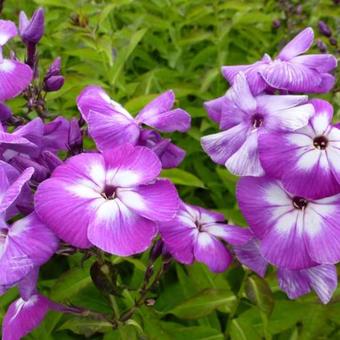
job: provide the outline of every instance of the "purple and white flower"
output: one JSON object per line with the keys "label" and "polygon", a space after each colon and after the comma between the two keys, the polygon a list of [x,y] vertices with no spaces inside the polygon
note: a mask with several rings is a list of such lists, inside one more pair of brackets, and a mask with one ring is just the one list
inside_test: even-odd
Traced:
{"label": "purple and white flower", "polygon": [[178,210],[179,200],[176,189],[170,181],[157,178],[161,170],[161,164],[155,153],[148,148],[126,144],[116,148],[104,151],[103,154],[95,153],[81,154],[70,158],[62,165],[56,168],[51,178],[43,182],[38,188],[35,198],[36,211],[42,220],[63,240],[75,246],[82,248],[87,248],[94,245],[103,250],[116,255],[126,256],[142,252],[150,246],[152,240],[157,233],[157,222],[171,220]]}
{"label": "purple and white flower", "polygon": [[27,65],[15,60],[7,59],[3,57],[3,46],[11,39],[17,35],[17,29],[14,23],[10,21],[6,20],[0,20],[0,101],[4,101],[16,96],[24,90],[30,83],[32,79],[33,75],[31,68]]}
{"label": "purple and white flower", "polygon": [[340,130],[331,124],[333,113],[333,108],[328,102],[318,99],[313,99],[311,102],[315,109],[315,113],[306,127],[292,132],[271,132],[261,135],[259,141],[259,146],[261,163],[267,174],[281,180],[286,190],[301,196],[314,199],[334,195],[340,192]]}
{"label": "purple and white flower", "polygon": [[327,92],[334,86],[335,78],[330,73],[337,65],[337,61],[335,57],[329,54],[321,54],[301,55],[309,50],[313,42],[314,34],[312,28],[306,28],[301,32],[283,48],[273,61],[266,53],[261,60],[253,64],[249,65],[226,66],[222,67],[222,73],[231,85],[234,83],[236,75],[241,71],[246,74],[251,89],[254,94],[258,94],[268,89],[278,89],[295,93],[322,93]]}
{"label": "purple and white flower", "polygon": [[269,262],[281,268],[292,269],[302,269],[321,264],[336,264],[340,259],[340,227],[338,222],[340,215],[340,194],[317,200],[305,198],[286,191],[280,181],[265,176],[263,177],[245,177],[240,179],[237,188],[237,199],[241,210],[254,234],[260,241],[260,251],[264,258]]}
{"label": "purple and white flower", "polygon": [[[325,304],[329,302],[337,286],[337,275],[335,265],[326,264],[322,265],[317,265],[312,267],[299,270],[294,270],[278,268],[277,274],[280,288],[285,291],[290,299],[295,299],[310,292],[311,290],[315,291],[321,301]],[[260,276],[264,277],[268,266],[268,262],[263,257],[260,252],[260,241],[254,238],[244,245],[236,246],[233,248],[237,257],[240,262],[254,271]]]}
{"label": "purple and white flower", "polygon": [[[187,131],[190,127],[191,119],[190,115],[182,109],[173,109],[175,98],[173,91],[168,91],[162,94],[145,106],[134,119],[119,103],[112,100],[102,88],[95,86],[88,86],[82,92],[77,100],[78,108],[88,125],[90,135],[96,143],[97,147],[100,151],[109,148],[127,143],[134,145],[142,145],[149,146],[143,134],[144,129],[143,124],[162,132],[172,132],[176,131],[183,132]],[[164,144],[161,140],[156,143],[163,144],[158,147],[164,149],[165,144],[170,153],[176,152],[176,167],[182,159],[183,149],[177,156],[177,148],[167,140]],[[168,162],[163,152],[164,164],[166,168],[174,163],[173,156]],[[150,143],[156,148],[154,136],[152,134]]]}
{"label": "purple and white flower", "polygon": [[313,105],[307,103],[307,96],[298,96],[294,95],[280,96],[262,94],[254,97],[251,92],[245,75],[242,72],[236,76],[234,84],[227,92],[225,96],[206,104],[209,114],[214,120],[218,120],[220,127],[223,131],[212,135],[204,136],[201,140],[202,147],[209,156],[218,164],[224,164],[229,171],[235,175],[248,176],[260,176],[265,174],[260,162],[258,148],[258,138],[260,134],[269,131],[294,131],[307,125],[309,119],[315,111]]}
{"label": "purple and white flower", "polygon": [[186,264],[191,264],[195,261],[205,263],[212,272],[223,272],[230,264],[232,260],[232,256],[222,241],[230,244],[237,245],[245,244],[251,237],[251,233],[246,229],[230,225],[224,223],[224,216],[220,213],[209,211],[203,208],[182,203],[181,207],[176,216],[173,220],[166,222],[159,223],[159,228],[162,239],[164,241],[166,248],[177,261]]}

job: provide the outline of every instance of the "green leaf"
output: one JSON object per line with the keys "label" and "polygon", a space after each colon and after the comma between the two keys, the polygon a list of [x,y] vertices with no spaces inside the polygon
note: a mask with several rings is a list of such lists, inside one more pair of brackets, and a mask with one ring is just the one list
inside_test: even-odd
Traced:
{"label": "green leaf", "polygon": [[267,317],[271,315],[274,307],[274,299],[270,288],[268,284],[264,279],[254,275],[247,278],[245,290],[247,295],[248,299],[258,306],[259,309],[267,315]]}
{"label": "green leaf", "polygon": [[231,306],[235,301],[235,296],[231,291],[223,289],[205,289],[194,296],[184,301],[176,306],[168,312],[175,315],[180,318],[187,319],[196,319],[205,316],[209,314],[218,308],[225,305]]}
{"label": "green leaf", "polygon": [[84,317],[72,317],[61,325],[58,330],[70,330],[77,334],[83,335],[87,337],[91,336],[92,335],[97,332],[106,332],[112,329],[112,325],[110,322],[101,320],[94,320],[90,318]]}
{"label": "green leaf", "polygon": [[205,188],[204,184],[199,178],[192,174],[184,170],[180,169],[167,169],[162,171],[161,176],[164,177],[168,178],[175,184],[194,187]]}
{"label": "green leaf", "polygon": [[52,289],[50,298],[57,301],[64,301],[70,298],[77,293],[82,289],[88,286],[92,281],[90,276],[89,271],[90,264],[88,262],[84,268],[74,268],[65,273],[59,277]]}

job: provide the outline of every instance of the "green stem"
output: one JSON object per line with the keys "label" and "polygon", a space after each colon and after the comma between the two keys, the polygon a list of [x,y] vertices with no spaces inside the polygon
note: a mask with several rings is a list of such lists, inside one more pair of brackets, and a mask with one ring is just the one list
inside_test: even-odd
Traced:
{"label": "green stem", "polygon": [[226,339],[230,338],[230,330],[232,323],[233,320],[236,314],[238,308],[241,301],[242,295],[244,291],[245,284],[249,274],[249,270],[245,270],[245,272],[239,288],[238,292],[236,296],[236,300],[234,305],[232,306],[230,314],[229,314],[225,332],[225,337]]}

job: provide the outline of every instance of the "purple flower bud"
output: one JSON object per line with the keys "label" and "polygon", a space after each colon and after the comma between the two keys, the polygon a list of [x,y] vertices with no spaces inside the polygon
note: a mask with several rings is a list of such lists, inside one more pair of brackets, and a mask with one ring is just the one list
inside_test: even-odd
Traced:
{"label": "purple flower bud", "polygon": [[329,40],[330,44],[334,46],[337,46],[337,39],[334,37],[330,37]]}
{"label": "purple flower bud", "polygon": [[50,78],[52,76],[56,76],[61,74],[61,58],[59,57],[57,57],[50,66],[46,74],[45,79]]}
{"label": "purple flower bud", "polygon": [[275,19],[272,23],[273,28],[278,29],[281,25],[281,21],[279,19]]}
{"label": "purple flower bud", "polygon": [[44,80],[44,90],[47,92],[52,92],[57,91],[63,86],[64,82],[64,77],[60,75],[56,75],[58,76],[52,76]]}
{"label": "purple flower bud", "polygon": [[332,33],[328,25],[323,21],[319,21],[318,25],[320,33],[325,36],[327,37],[331,37]]}
{"label": "purple flower bud", "polygon": [[301,15],[303,11],[303,7],[301,4],[297,6],[296,9],[296,13],[299,15]]}
{"label": "purple flower bud", "polygon": [[327,47],[325,43],[320,39],[318,39],[316,44],[321,53],[326,53],[327,51]]}
{"label": "purple flower bud", "polygon": [[21,37],[25,44],[30,44],[28,43],[37,44],[40,40],[44,33],[44,11],[42,8],[38,8],[34,13],[31,19],[29,20],[26,15],[25,12],[21,11],[19,17],[19,33]]}

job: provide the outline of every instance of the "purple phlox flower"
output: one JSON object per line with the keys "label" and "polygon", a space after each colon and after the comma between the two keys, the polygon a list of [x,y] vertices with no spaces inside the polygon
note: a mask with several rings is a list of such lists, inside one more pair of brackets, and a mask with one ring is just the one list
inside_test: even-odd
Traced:
{"label": "purple phlox flower", "polygon": [[293,131],[307,125],[309,119],[314,112],[314,108],[312,104],[307,103],[309,97],[305,96],[289,95],[281,96],[262,94],[263,95],[253,96],[250,90],[245,74],[240,72],[237,76],[233,85],[224,96],[204,104],[211,118],[219,122],[220,128],[224,131],[211,135],[205,136],[201,139],[201,143],[204,150],[212,159],[215,163],[224,164],[229,171],[234,174],[244,176],[248,175],[255,176],[260,176],[265,174],[260,162],[258,150],[258,136],[266,131]]}
{"label": "purple phlox flower", "polygon": [[[141,138],[142,129],[143,124],[162,132],[171,132],[175,131],[184,132],[190,128],[191,118],[189,114],[181,109],[172,109],[175,101],[175,96],[172,90],[166,91],[148,104],[141,110],[135,118],[119,104],[114,101],[108,96],[104,90],[96,86],[88,86],[82,92],[77,100],[78,107],[84,119],[88,124],[90,136],[94,139],[99,150],[107,149],[115,145],[121,145],[127,142],[136,146]],[[170,153],[175,155],[177,162],[181,158],[184,151],[178,148],[174,148],[171,143],[170,149]],[[168,167],[174,162],[173,159],[167,161],[164,153],[163,160]],[[144,139],[143,145],[147,144]]]}
{"label": "purple phlox flower", "polygon": [[154,151],[159,158],[162,164],[162,168],[166,169],[167,168],[174,168],[178,166],[183,160],[185,156],[185,151],[181,148],[172,143],[170,138],[162,138],[160,134],[157,131],[153,130],[142,129],[139,136],[138,145],[145,146],[149,148]]}
{"label": "purple phlox flower", "polygon": [[[280,288],[285,291],[290,299],[295,299],[310,292],[311,290],[315,291],[319,298],[324,303],[328,303],[330,300],[337,286],[337,275],[335,265],[327,264],[322,265],[317,265],[312,267],[299,270],[293,270],[278,268],[277,274]],[[239,246],[235,246],[234,249],[236,256],[240,262],[248,267],[262,277],[264,278],[268,263],[263,257],[260,252],[260,241],[253,238],[247,244]]]}
{"label": "purple phlox flower", "polygon": [[20,280],[30,272],[34,267],[39,266],[47,262],[57,249],[58,245],[58,240],[49,228],[40,221],[35,213],[33,213],[15,222],[11,225],[7,225],[4,221],[1,222],[0,237],[0,265],[1,269],[0,276],[0,285],[6,285],[12,284]]}
{"label": "purple phlox flower", "polygon": [[207,265],[212,272],[223,272],[230,264],[232,260],[232,256],[224,244],[223,241],[229,244],[238,245],[246,243],[251,237],[251,233],[246,229],[224,223],[224,217],[222,214],[206,210],[200,207],[182,203],[179,211],[174,219],[170,221],[159,223],[159,230],[167,249],[176,260],[185,264],[191,264],[195,261],[201,262]]}
{"label": "purple phlox flower", "polygon": [[[20,171],[28,167],[33,167],[35,170],[33,180],[38,183],[49,177],[54,168],[63,162],[58,157],[56,152],[63,151],[69,151],[75,148],[74,143],[79,142],[80,129],[73,123],[62,117],[58,117],[45,125],[39,117],[25,125],[17,129],[11,134],[5,133],[13,139],[12,144],[1,144],[0,145],[5,150],[3,154],[4,159],[9,162]],[[1,132],[0,134],[0,143],[1,143]]]}
{"label": "purple phlox flower", "polygon": [[57,248],[58,244],[57,238],[53,234],[37,217],[34,213],[15,222],[11,225],[7,225],[6,221],[14,217],[26,206],[32,201],[32,194],[27,184],[34,172],[33,168],[27,168],[20,175],[17,170],[7,163],[0,161],[0,269],[0,285],[10,286],[20,280],[30,272],[35,266],[40,265],[47,261],[53,254]]}
{"label": "purple phlox flower", "polygon": [[55,169],[51,178],[43,182],[38,188],[35,198],[36,211],[42,220],[63,240],[75,246],[82,248],[87,248],[94,245],[103,250],[116,255],[127,256],[142,252],[148,248],[157,233],[157,222],[171,220],[178,210],[179,198],[174,186],[170,181],[157,178],[161,170],[161,164],[155,153],[148,148],[126,144],[103,152],[103,154],[95,153],[84,153],[70,158],[62,165]]}
{"label": "purple phlox flower", "polygon": [[296,93],[306,92],[309,93],[322,93],[327,92],[334,86],[335,78],[329,73],[336,67],[337,63],[336,58],[329,54],[320,54],[302,55],[311,47],[314,37],[313,29],[309,27],[302,31],[281,50],[277,57],[273,60],[266,54],[262,60],[250,65],[226,66],[222,67],[222,73],[229,83],[233,85],[236,75],[241,71],[246,74],[252,92],[256,94],[260,93],[269,87]]}
{"label": "purple phlox flower", "polygon": [[315,113],[310,120],[307,126],[292,132],[271,132],[261,135],[259,141],[259,147],[261,163],[267,174],[281,180],[286,190],[292,192],[300,196],[317,199],[336,194],[340,192],[340,130],[331,124],[333,113],[333,108],[328,102],[318,99],[313,99],[311,102],[315,109]]}
{"label": "purple phlox flower", "polygon": [[17,35],[17,30],[15,25],[13,22],[5,20],[0,20],[0,88],[0,101],[4,101],[14,97],[20,93],[28,86],[32,79],[33,73],[30,67],[26,65],[15,60],[3,58],[2,48],[9,40]]}
{"label": "purple phlox flower", "polygon": [[21,296],[10,305],[4,317],[2,325],[2,334],[4,340],[19,340],[23,337],[28,334],[40,324],[50,309],[59,310],[61,306],[53,302],[38,292],[36,287],[39,273],[39,268],[35,267],[20,281],[17,284]]}
{"label": "purple phlox flower", "polygon": [[23,41],[27,44],[35,44],[35,45],[39,42],[42,37],[44,33],[44,12],[43,8],[38,8],[30,19],[26,16],[25,12],[21,11],[19,17],[19,33]]}
{"label": "purple phlox flower", "polygon": [[340,215],[340,194],[317,200],[299,196],[286,191],[280,181],[265,176],[263,177],[244,177],[239,180],[236,193],[240,208],[255,236],[261,241],[260,250],[264,258],[270,263],[282,268],[291,269],[302,269],[321,264],[336,264],[340,259],[340,228],[338,223]]}

